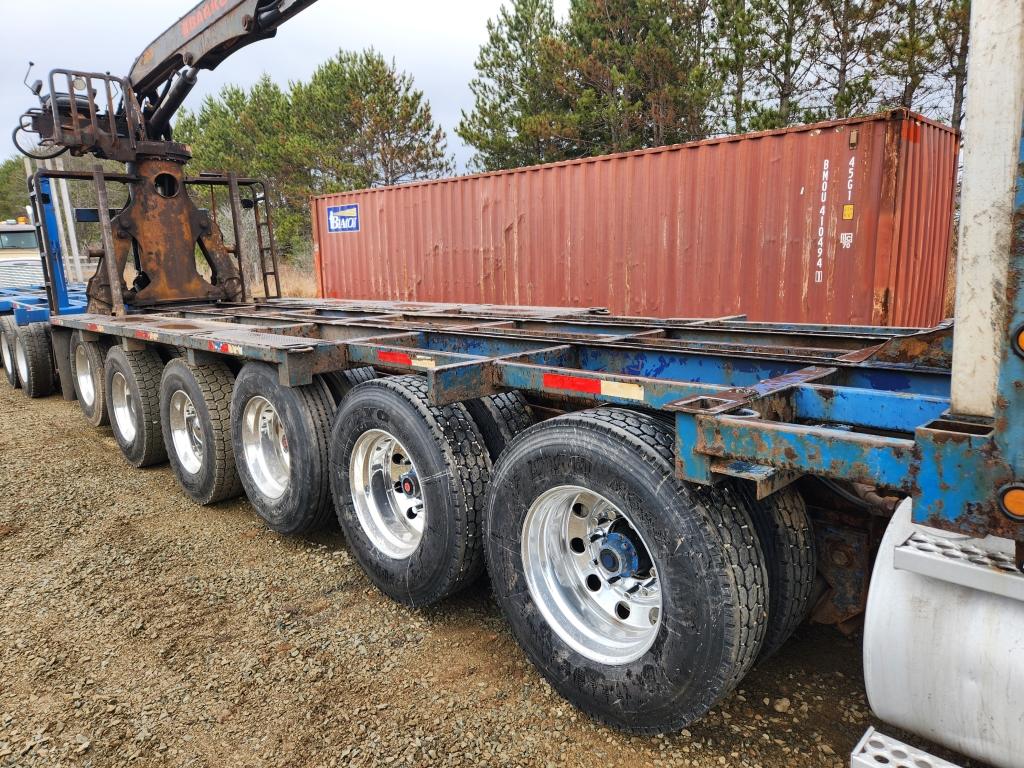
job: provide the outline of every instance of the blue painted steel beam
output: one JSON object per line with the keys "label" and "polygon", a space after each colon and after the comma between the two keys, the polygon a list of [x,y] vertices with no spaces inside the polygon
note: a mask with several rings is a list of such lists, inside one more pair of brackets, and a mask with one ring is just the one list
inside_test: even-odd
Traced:
{"label": "blue painted steel beam", "polygon": [[[686,434],[697,441],[679,445],[679,457],[685,478],[707,483],[707,469],[698,463],[690,464],[696,455],[705,463],[708,456],[735,459],[791,470],[912,492],[916,488],[912,470],[915,465],[915,443],[913,439],[900,439],[827,428],[723,416],[702,416],[678,413],[677,420],[680,435]],[[695,477],[688,476],[691,468]]]}
{"label": "blue painted steel beam", "polygon": [[844,387],[832,387],[816,385],[802,385],[794,388],[792,395],[795,419],[804,422],[842,424],[871,429],[912,433],[920,426],[940,417],[949,407],[949,399],[945,398]]}

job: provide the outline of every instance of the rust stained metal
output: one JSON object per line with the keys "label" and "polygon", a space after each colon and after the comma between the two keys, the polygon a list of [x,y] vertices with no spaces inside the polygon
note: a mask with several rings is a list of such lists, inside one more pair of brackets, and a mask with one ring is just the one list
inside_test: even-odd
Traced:
{"label": "rust stained metal", "polygon": [[[318,281],[323,296],[392,300],[606,307],[617,315],[673,317],[745,315],[753,320],[923,326],[942,320],[958,140],[954,131],[900,109],[881,115],[514,170],[319,197],[312,200]],[[327,207],[359,204],[359,231],[327,232]]]}

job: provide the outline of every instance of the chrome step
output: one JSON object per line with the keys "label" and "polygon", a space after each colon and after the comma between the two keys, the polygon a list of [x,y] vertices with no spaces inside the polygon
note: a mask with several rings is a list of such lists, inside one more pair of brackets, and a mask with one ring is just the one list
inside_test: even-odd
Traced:
{"label": "chrome step", "polygon": [[903,743],[878,731],[870,726],[851,754],[850,768],[959,768],[955,764]]}
{"label": "chrome step", "polygon": [[974,589],[1024,601],[1024,574],[1016,568],[1010,542],[1005,543],[1001,540],[955,539],[932,535],[917,529],[903,544],[896,546],[894,554],[894,567]]}

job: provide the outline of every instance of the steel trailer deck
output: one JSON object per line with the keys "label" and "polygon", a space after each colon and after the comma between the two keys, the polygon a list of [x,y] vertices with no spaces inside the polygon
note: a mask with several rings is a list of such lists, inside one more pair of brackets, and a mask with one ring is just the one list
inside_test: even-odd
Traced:
{"label": "steel trailer deck", "polygon": [[614,317],[595,309],[278,299],[246,304],[193,305],[116,317],[88,314],[52,317],[54,326],[185,348],[193,358],[214,353],[277,364],[282,385],[308,384],[315,374],[365,365],[394,373],[425,374],[432,403],[439,405],[515,389],[557,401],[609,403],[658,410],[675,416],[678,476],[706,485],[725,475],[753,480],[761,497],[806,474],[872,484],[913,496],[916,519],[933,526],[979,536],[994,533],[1021,539],[1020,526],[991,507],[992,489],[1000,464],[992,460],[993,425],[949,417],[952,324],[926,329],[755,323],[738,318],[692,319]]}

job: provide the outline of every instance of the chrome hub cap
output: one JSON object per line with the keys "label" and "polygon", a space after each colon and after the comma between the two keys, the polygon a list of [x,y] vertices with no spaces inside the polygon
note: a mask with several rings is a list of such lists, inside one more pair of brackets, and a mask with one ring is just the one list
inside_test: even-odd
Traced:
{"label": "chrome hub cap", "polygon": [[624,664],[638,659],[652,646],[661,624],[662,606],[660,583],[646,544],[627,516],[603,496],[578,486],[559,486],[542,493],[531,506],[524,522],[521,552],[529,592],[551,628],[568,645],[587,658],[602,664]]}
{"label": "chrome hub cap", "polygon": [[95,389],[93,379],[93,374],[89,358],[83,345],[79,344],[75,349],[75,371],[79,397],[86,407],[90,407],[94,404],[95,398]]}
{"label": "chrome hub cap", "polygon": [[290,459],[288,439],[282,422],[274,406],[265,398],[257,396],[249,400],[242,413],[242,441],[245,461],[249,474],[262,494],[271,499],[277,499],[284,495],[288,485],[290,472]]}
{"label": "chrome hub cap", "polygon": [[413,554],[421,542],[425,523],[425,510],[418,475],[406,449],[395,437],[383,430],[369,430],[358,438],[353,448],[349,465],[350,488],[354,506],[360,525],[374,547],[392,559],[404,559]]}
{"label": "chrome hub cap", "polygon": [[127,381],[124,375],[119,372],[114,372],[111,383],[111,402],[113,415],[119,432],[124,440],[130,444],[134,441],[137,433],[136,410],[136,405]]}
{"label": "chrome hub cap", "polygon": [[20,338],[15,338],[15,357],[19,376],[22,383],[28,383],[29,372],[27,359],[23,344]]}
{"label": "chrome hub cap", "polygon": [[171,397],[169,404],[169,425],[173,447],[179,463],[185,471],[191,474],[197,474],[202,467],[203,455],[203,437],[197,413],[193,403],[187,393],[177,389]]}

